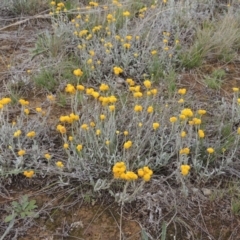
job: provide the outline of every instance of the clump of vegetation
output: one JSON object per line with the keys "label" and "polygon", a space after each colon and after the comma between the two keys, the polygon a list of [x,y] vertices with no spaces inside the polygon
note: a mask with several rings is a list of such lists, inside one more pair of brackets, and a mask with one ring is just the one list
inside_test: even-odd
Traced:
{"label": "clump of vegetation", "polygon": [[[137,200],[150,203],[148,209],[151,213],[148,220],[149,232],[145,234],[153,239],[166,238],[167,225],[161,209],[153,198],[161,198],[161,203],[169,202],[155,191],[156,187],[172,193],[178,188],[178,195],[186,199],[192,192],[192,188],[209,183],[213,178],[226,175],[227,169],[235,164],[239,151],[240,129],[236,124],[240,116],[239,86],[232,87],[232,101],[223,100],[202,108],[197,97],[191,95],[191,91],[178,85],[177,76],[182,70],[196,68],[208,61],[230,62],[236,59],[240,41],[239,11],[230,6],[223,6],[220,13],[212,2],[184,1],[163,1],[152,4],[148,1],[124,2],[115,0],[110,4],[106,1],[83,4],[55,1],[49,2],[52,30],[40,35],[32,52],[32,61],[39,62],[39,67],[28,71],[32,84],[42,91],[44,98],[38,105],[23,96],[13,100],[5,93],[0,100],[1,117],[0,140],[0,178],[4,179],[17,175],[32,181],[40,177],[57,179],[58,186],[69,186],[76,180],[98,194],[105,193],[122,206]],[[34,215],[35,202],[24,198],[22,203],[13,202],[13,214],[6,217],[6,221],[11,221],[20,215],[22,218]],[[220,89],[227,72],[218,68],[203,80],[211,89]],[[177,209],[169,224],[180,211],[177,205],[172,202],[167,209]],[[233,200],[232,209],[236,215],[239,211],[239,201]],[[159,214],[155,221],[152,213]],[[58,105],[62,107],[60,111],[56,111]],[[23,11],[29,11],[24,4]],[[120,232],[122,222],[120,218]]]}

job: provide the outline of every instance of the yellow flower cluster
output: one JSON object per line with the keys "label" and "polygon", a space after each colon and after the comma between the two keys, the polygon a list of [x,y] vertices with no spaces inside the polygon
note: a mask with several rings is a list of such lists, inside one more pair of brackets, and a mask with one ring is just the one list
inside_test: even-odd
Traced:
{"label": "yellow flower cluster", "polygon": [[73,113],[69,114],[71,115],[60,116],[59,121],[63,123],[67,123],[72,124],[74,122],[79,120],[79,116]]}
{"label": "yellow flower cluster", "polygon": [[29,102],[23,99],[19,99],[19,101],[18,102],[23,106],[29,105]]}
{"label": "yellow flower cluster", "polygon": [[34,174],[34,171],[32,170],[26,170],[28,171],[24,171],[23,174],[24,176],[28,178],[32,178]]}
{"label": "yellow flower cluster", "polygon": [[124,162],[117,162],[113,167],[112,171],[115,179],[121,179],[129,181],[138,179],[138,175],[132,171],[126,171],[126,166]]}
{"label": "yellow flower cluster", "polygon": [[28,132],[26,136],[30,138],[36,137],[34,136],[36,135],[35,131],[32,131]]}
{"label": "yellow flower cluster", "polygon": [[22,133],[21,130],[18,130],[14,132],[14,137],[19,137],[21,134]]}
{"label": "yellow flower cluster", "polygon": [[124,143],[124,149],[129,149],[132,145],[132,141],[128,141]]}
{"label": "yellow flower cluster", "polygon": [[57,161],[56,164],[57,167],[62,168],[64,167],[64,165],[61,161]]}
{"label": "yellow flower cluster", "polygon": [[180,154],[184,154],[188,155],[190,153],[190,149],[188,148],[184,148],[180,150]]}
{"label": "yellow flower cluster", "polygon": [[113,69],[113,71],[115,75],[120,75],[118,74],[123,73],[123,69],[119,67],[115,66]]}
{"label": "yellow flower cluster", "polygon": [[153,175],[153,171],[147,166],[143,166],[145,167],[138,169],[138,176],[143,178],[144,181],[148,181],[150,180],[152,175]]}
{"label": "yellow flower cluster", "polygon": [[66,132],[66,128],[62,125],[61,124],[57,125],[57,129],[56,127],[57,131],[58,131],[62,134],[65,134]]}
{"label": "yellow flower cluster", "polygon": [[21,149],[21,150],[18,151],[18,155],[21,156],[25,155],[26,151]]}
{"label": "yellow flower cluster", "polygon": [[4,108],[3,107],[11,102],[11,99],[9,98],[4,98],[0,99],[0,109]]}
{"label": "yellow flower cluster", "polygon": [[181,168],[181,174],[184,176],[188,175],[189,172],[191,167],[188,165],[181,165],[180,170]]}

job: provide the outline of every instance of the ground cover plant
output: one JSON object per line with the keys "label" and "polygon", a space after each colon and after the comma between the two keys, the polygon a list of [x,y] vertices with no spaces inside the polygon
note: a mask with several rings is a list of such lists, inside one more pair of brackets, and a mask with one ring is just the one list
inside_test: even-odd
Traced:
{"label": "ground cover plant", "polygon": [[[7,66],[3,76],[0,104],[0,170],[2,197],[6,198],[7,189],[18,182],[36,185],[51,192],[60,190],[68,195],[62,202],[69,201],[68,209],[82,200],[95,206],[95,202],[112,202],[119,210],[119,215],[115,218],[119,231],[114,239],[135,239],[128,236],[124,229],[125,215],[131,213],[139,222],[141,230],[135,235],[136,239],[207,239],[236,239],[239,231],[236,225],[239,213],[238,161],[240,133],[240,85],[235,81],[227,87],[225,83],[230,71],[227,67],[238,63],[240,40],[240,8],[238,1],[143,1],[103,1],[96,2],[49,1],[46,17],[50,28],[38,33],[33,46],[28,49],[29,58],[18,62],[2,61]],[[32,227],[31,222],[47,216],[52,220],[56,212],[48,211],[24,194],[17,202],[7,196],[8,202],[0,209],[2,213],[1,238],[24,237],[28,228]],[[228,230],[214,231],[219,225],[211,219],[205,219],[201,205],[208,207],[220,202],[227,197],[228,220],[232,222],[232,228]],[[27,15],[34,9],[28,7],[33,1],[17,3],[13,1],[2,4],[5,9]],[[74,228],[83,224],[79,222],[55,235],[55,239],[72,236],[87,239],[86,231],[74,232]],[[205,87],[204,92],[195,95],[195,83]],[[196,82],[189,81],[183,76],[194,73],[198,78]],[[218,64],[211,72],[204,71],[204,66]],[[228,94],[223,97],[221,90],[226,87]],[[226,212],[220,212],[221,220]],[[45,226],[52,225],[46,221]],[[205,222],[210,222],[210,228]]]}

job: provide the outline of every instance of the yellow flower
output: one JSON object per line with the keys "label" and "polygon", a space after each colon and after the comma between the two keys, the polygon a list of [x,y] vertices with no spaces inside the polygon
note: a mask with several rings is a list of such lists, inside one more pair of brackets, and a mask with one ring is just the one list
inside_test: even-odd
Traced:
{"label": "yellow flower", "polygon": [[160,126],[160,124],[156,122],[152,124],[154,130],[158,129]]}
{"label": "yellow flower", "polygon": [[149,80],[145,80],[143,83],[144,85],[147,89],[150,88],[151,88],[151,82]]}
{"label": "yellow flower", "polygon": [[23,106],[29,105],[29,102],[24,100],[25,99],[19,99],[19,103]]}
{"label": "yellow flower", "polygon": [[66,128],[62,125],[58,124],[60,125],[57,125],[57,131],[58,131],[62,134],[66,133]]}
{"label": "yellow flower", "polygon": [[118,74],[123,73],[123,69],[119,67],[114,67],[113,70],[115,75],[120,75]]}
{"label": "yellow flower", "polygon": [[141,122],[137,124],[139,125],[137,126],[142,127],[143,124]]}
{"label": "yellow flower", "polygon": [[123,133],[126,137],[129,133],[128,131],[124,131]]}
{"label": "yellow flower", "polygon": [[200,129],[199,128],[198,133],[199,138],[204,138],[205,136],[204,131]]}
{"label": "yellow flower", "polygon": [[201,123],[201,119],[197,118],[193,118],[192,120],[195,125],[200,125]]}
{"label": "yellow flower", "polygon": [[101,133],[101,130],[99,129],[96,130],[96,134],[98,137]]}
{"label": "yellow flower", "polygon": [[184,99],[182,98],[178,100],[178,103],[184,103]]}
{"label": "yellow flower", "polygon": [[171,123],[175,123],[177,121],[177,117],[172,117],[169,119]]}
{"label": "yellow flower", "polygon": [[123,46],[124,48],[129,49],[130,49],[131,45],[130,43],[124,43]]}
{"label": "yellow flower", "polygon": [[125,40],[131,41],[132,40],[132,36],[131,35],[127,35],[125,38],[127,39]]}
{"label": "yellow flower", "polygon": [[82,124],[81,127],[82,129],[87,130],[88,130],[88,125],[86,124]]}
{"label": "yellow flower", "polygon": [[119,162],[115,163],[115,164],[112,169],[113,174],[115,179],[121,178],[121,176],[126,170],[126,166],[124,162]]}
{"label": "yellow flower", "polygon": [[199,115],[203,115],[206,114],[206,110],[200,109],[199,108],[198,112]]}
{"label": "yellow flower", "polygon": [[141,112],[143,108],[142,107],[141,105],[135,105],[134,110],[136,112]]}
{"label": "yellow flower", "polygon": [[142,97],[143,94],[140,92],[136,92],[132,95],[136,98],[138,98]]}
{"label": "yellow flower", "polygon": [[210,147],[211,148],[207,148],[207,152],[210,154],[214,153],[214,149]]}
{"label": "yellow flower", "polygon": [[157,53],[157,51],[156,50],[152,50],[151,53],[152,55],[156,55]]}
{"label": "yellow flower", "polygon": [[180,135],[181,135],[182,138],[186,137],[186,135],[187,135],[185,131],[182,131]]}
{"label": "yellow flower", "polygon": [[118,100],[117,99],[114,95],[111,95],[108,99],[108,100],[110,103],[114,103]]}
{"label": "yellow flower", "polygon": [[2,98],[0,101],[1,106],[2,105],[6,105],[10,103],[11,102],[11,98]]}
{"label": "yellow flower", "polygon": [[135,173],[131,171],[127,171],[126,173],[121,174],[121,176],[120,177],[125,180],[129,181],[138,179],[137,173],[136,175]]}
{"label": "yellow flower", "polygon": [[56,2],[55,1],[51,1],[50,4],[50,5],[55,6],[56,4]]}
{"label": "yellow flower", "polygon": [[42,108],[38,107],[36,109],[37,112],[41,113],[42,112]]}
{"label": "yellow flower", "polygon": [[64,149],[68,149],[69,148],[69,144],[65,143],[64,143],[63,147]]}
{"label": "yellow flower", "polygon": [[107,117],[103,114],[100,115],[100,120],[105,120],[106,118]]}
{"label": "yellow flower", "polygon": [[14,137],[19,137],[21,134],[21,130],[16,130],[18,131],[14,132]]}
{"label": "yellow flower", "polygon": [[128,141],[124,143],[124,149],[129,149],[132,145],[132,141]]}
{"label": "yellow flower", "polygon": [[126,81],[130,86],[134,86],[135,84],[136,83],[132,80],[134,79],[127,78]]}
{"label": "yellow flower", "polygon": [[116,20],[115,19],[112,14],[108,14],[107,16],[107,20],[108,22],[112,22]]}
{"label": "yellow flower", "polygon": [[181,115],[185,115],[187,117],[192,117],[193,115],[193,113],[191,109],[187,108],[186,108],[181,111]]}
{"label": "yellow flower", "polygon": [[77,90],[82,91],[86,90],[84,89],[86,88],[82,85],[78,85],[76,86]]}
{"label": "yellow flower", "polygon": [[179,117],[181,120],[185,120],[186,118],[186,116],[182,114],[180,114]]}
{"label": "yellow flower", "polygon": [[96,99],[98,98],[100,94],[98,92],[94,91],[90,94]]}
{"label": "yellow flower", "polygon": [[156,95],[158,91],[157,89],[152,89],[150,90],[151,94]]}
{"label": "yellow flower", "polygon": [[115,109],[115,105],[110,105],[109,108],[110,111],[114,111]]}
{"label": "yellow flower", "polygon": [[34,171],[32,170],[26,170],[28,171],[24,171],[23,174],[24,176],[28,178],[32,178],[34,174]]}
{"label": "yellow flower", "polygon": [[51,158],[51,155],[47,153],[43,156],[48,160],[52,159]]}
{"label": "yellow flower", "polygon": [[110,142],[108,139],[105,143],[106,143],[107,146],[108,144],[109,146]]}
{"label": "yellow flower", "polygon": [[69,136],[68,139],[69,141],[73,141],[73,136]]}
{"label": "yellow flower", "polygon": [[189,172],[191,167],[188,165],[181,165],[180,169],[181,167],[181,174],[184,176],[188,175]]}
{"label": "yellow flower", "polygon": [[80,144],[76,146],[77,151],[79,151],[79,153],[82,149],[84,147]]}
{"label": "yellow flower", "polygon": [[128,17],[130,16],[130,12],[128,11],[124,11],[123,14],[123,16]]}
{"label": "yellow flower", "polygon": [[21,149],[21,150],[18,151],[18,155],[21,156],[25,155],[26,151]]}
{"label": "yellow flower", "polygon": [[35,131],[31,131],[27,133],[27,137],[31,138],[35,137],[36,134]]}
{"label": "yellow flower", "polygon": [[64,165],[61,161],[57,161],[56,164],[57,167],[62,168],[64,167]]}
{"label": "yellow flower", "polygon": [[47,95],[47,100],[51,102],[54,102],[55,101],[55,97],[52,95]]}
{"label": "yellow flower", "polygon": [[72,94],[75,94],[76,90],[74,86],[71,84],[67,84],[67,86],[65,88],[65,92]]}
{"label": "yellow flower", "polygon": [[239,88],[235,87],[231,89],[233,89],[233,92],[238,92],[239,90]]}
{"label": "yellow flower", "polygon": [[238,133],[240,136],[240,127],[238,127],[237,131],[237,135]]}
{"label": "yellow flower", "polygon": [[152,113],[154,109],[152,108],[154,107],[150,106],[147,108],[147,112],[150,113]]}
{"label": "yellow flower", "polygon": [[180,150],[180,154],[184,154],[188,155],[190,153],[190,149],[188,148],[184,148]]}
{"label": "yellow flower", "polygon": [[99,88],[100,91],[105,91],[109,90],[109,86],[106,84],[104,84],[102,83]]}
{"label": "yellow flower", "polygon": [[91,127],[95,127],[95,123],[92,121],[91,120],[90,125]]}
{"label": "yellow flower", "polygon": [[180,95],[185,95],[187,91],[185,88],[181,88],[183,89],[179,89],[178,92]]}
{"label": "yellow flower", "polygon": [[82,73],[81,69],[75,69],[73,72],[74,75],[78,77],[81,77],[83,75],[83,71]]}
{"label": "yellow flower", "polygon": [[119,132],[117,129],[116,134],[120,134],[120,130]]}
{"label": "yellow flower", "polygon": [[87,60],[87,64],[91,65],[93,61],[91,58]]}
{"label": "yellow flower", "polygon": [[143,178],[144,181],[148,181],[150,180],[152,175],[153,175],[153,171],[147,166],[143,166],[145,167],[138,169],[138,176]]}

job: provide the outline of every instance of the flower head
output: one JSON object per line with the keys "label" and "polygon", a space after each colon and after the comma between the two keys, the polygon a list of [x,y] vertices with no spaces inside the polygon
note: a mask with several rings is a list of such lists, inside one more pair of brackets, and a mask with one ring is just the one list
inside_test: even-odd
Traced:
{"label": "flower head", "polygon": [[135,105],[134,110],[136,112],[141,112],[143,108],[142,107],[141,105]]}
{"label": "flower head", "polygon": [[160,125],[160,124],[156,122],[152,124],[154,130],[158,129]]}
{"label": "flower head", "polygon": [[26,151],[21,149],[21,150],[18,151],[18,155],[21,156],[25,155]]}
{"label": "flower head", "polygon": [[76,90],[74,86],[71,84],[67,84],[67,86],[65,88],[65,92],[72,94],[75,94]]}
{"label": "flower head", "polygon": [[64,167],[64,165],[61,161],[57,161],[56,164],[57,167],[62,168]]}
{"label": "flower head", "polygon": [[36,134],[35,131],[31,131],[27,133],[27,137],[31,138],[35,137]]}
{"label": "flower head", "polygon": [[47,153],[43,156],[48,160],[52,159],[51,158],[51,155]]}
{"label": "flower head", "polygon": [[145,80],[143,83],[144,85],[147,89],[150,88],[151,88],[151,82],[149,80]]}
{"label": "flower head", "polygon": [[183,154],[189,155],[188,154],[190,153],[190,149],[188,148],[185,148],[181,149],[179,153],[182,155]]}
{"label": "flower head", "polygon": [[187,91],[185,88],[181,88],[183,89],[179,89],[178,92],[180,95],[185,95]]}
{"label": "flower head", "polygon": [[169,119],[171,123],[175,123],[177,121],[177,117],[172,117]]}
{"label": "flower head", "polygon": [[14,137],[19,137],[21,134],[22,133],[21,130],[18,130],[14,132]]}
{"label": "flower head", "polygon": [[204,131],[200,129],[199,128],[198,133],[199,138],[204,138],[205,136]]}
{"label": "flower head", "polygon": [[148,181],[150,180],[152,175],[153,175],[153,171],[147,166],[143,166],[145,167],[138,169],[138,176],[143,178],[144,181]]}
{"label": "flower head", "polygon": [[210,147],[211,148],[207,148],[207,152],[210,154],[214,153],[214,149]]}
{"label": "flower head", "polygon": [[34,174],[34,171],[32,170],[27,170],[23,172],[23,175],[28,178],[32,178]]}
{"label": "flower head", "polygon": [[115,75],[120,75],[118,74],[123,73],[123,69],[119,67],[114,67],[113,70]]}
{"label": "flower head", "polygon": [[128,141],[124,143],[124,149],[129,149],[132,145],[132,141]]}
{"label": "flower head", "polygon": [[181,168],[181,174],[184,176],[188,175],[189,172],[191,167],[188,165],[181,165],[180,170]]}
{"label": "flower head", "polygon": [[78,77],[81,77],[83,75],[83,71],[82,73],[81,69],[75,69],[73,72],[74,75]]}
{"label": "flower head", "polygon": [[76,150],[80,152],[82,149],[83,147],[80,143],[79,145],[77,145],[76,149],[78,149]]}

